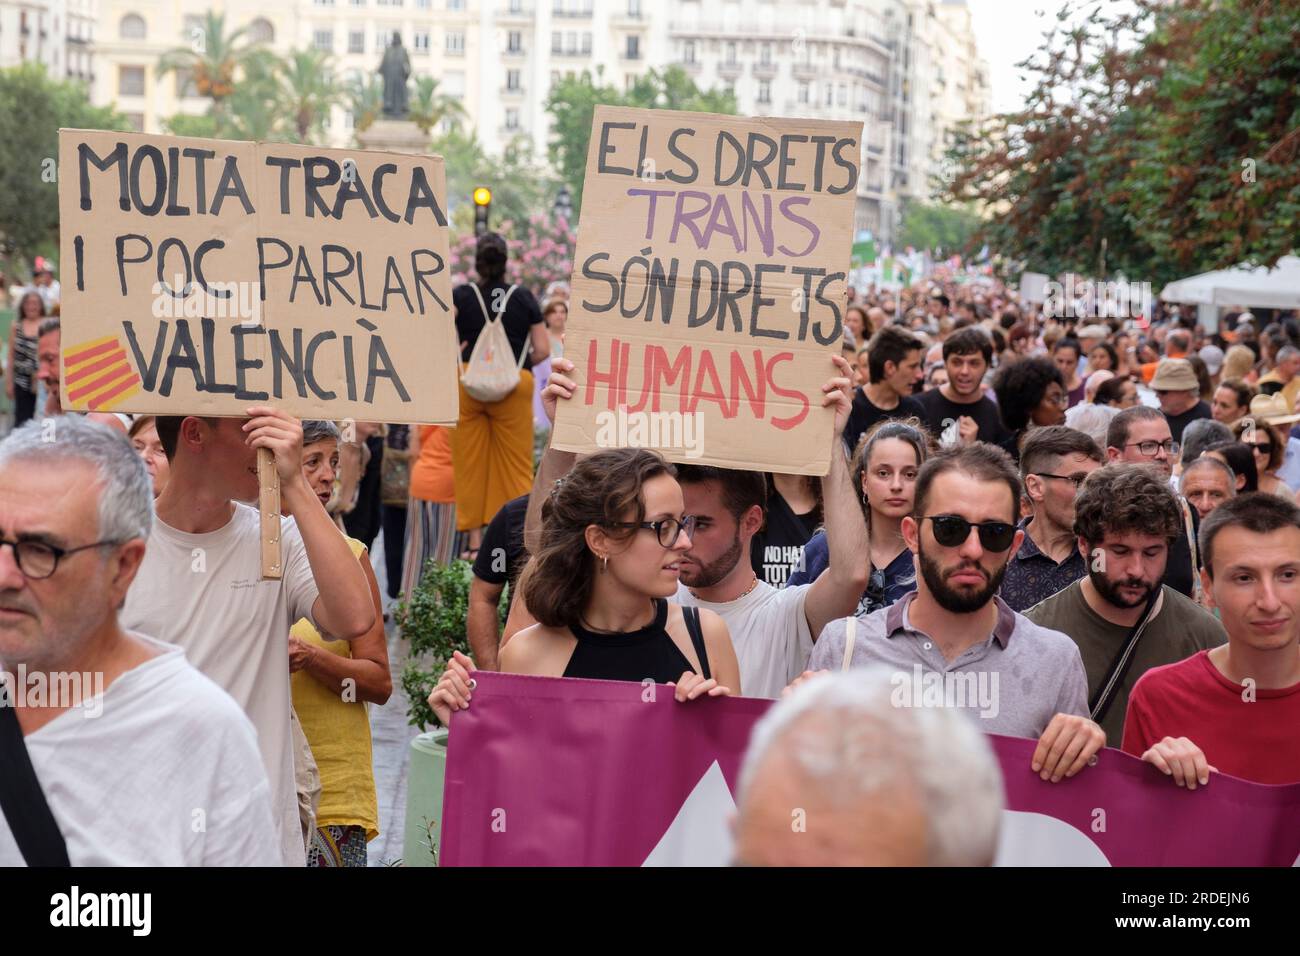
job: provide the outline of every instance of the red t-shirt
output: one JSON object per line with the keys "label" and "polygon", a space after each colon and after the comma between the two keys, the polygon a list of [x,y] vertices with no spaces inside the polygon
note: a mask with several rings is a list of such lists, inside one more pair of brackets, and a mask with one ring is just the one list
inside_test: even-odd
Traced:
{"label": "red t-shirt", "polygon": [[1167,737],[1186,737],[1204,752],[1209,763],[1222,773],[1263,784],[1286,784],[1300,782],[1300,684],[1278,689],[1254,689],[1254,701],[1244,701],[1245,687],[1226,678],[1209,659],[1208,651],[1201,651],[1183,661],[1150,669],[1137,681],[1129,697],[1121,750],[1139,757],[1155,743]]}

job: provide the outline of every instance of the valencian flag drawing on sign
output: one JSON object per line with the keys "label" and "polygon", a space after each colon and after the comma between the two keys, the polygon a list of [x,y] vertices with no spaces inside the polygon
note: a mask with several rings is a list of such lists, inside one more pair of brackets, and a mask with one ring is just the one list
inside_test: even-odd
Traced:
{"label": "valencian flag drawing on sign", "polygon": [[252,403],[269,403],[299,417],[450,424],[458,418],[458,343],[452,318],[443,160],[439,157],[81,130],[60,130],[60,227],[64,276],[62,300],[63,404],[66,409],[241,416]]}
{"label": "valencian flag drawing on sign", "polygon": [[583,195],[565,346],[578,387],[573,400],[561,403],[552,441],[557,448],[579,452],[628,445],[656,448],[672,460],[773,472],[825,475],[829,469],[833,413],[822,407],[822,385],[836,372],[829,355],[840,350],[861,149],[861,123],[740,117],[599,106],[595,112]]}
{"label": "valencian flag drawing on sign", "polygon": [[[725,697],[678,703],[669,687],[628,682],[546,678],[477,671],[472,705],[454,715],[448,743],[440,855],[441,865],[566,866],[721,865],[731,862],[730,816],[744,752],[754,725],[775,701]],[[1208,786],[1189,793],[1152,766],[1118,750],[1106,749],[1078,776],[1052,785],[1029,769],[1036,740],[989,736],[1002,772],[1005,797],[996,865],[1056,866],[1300,866],[1300,785],[1264,786],[1216,773]]]}

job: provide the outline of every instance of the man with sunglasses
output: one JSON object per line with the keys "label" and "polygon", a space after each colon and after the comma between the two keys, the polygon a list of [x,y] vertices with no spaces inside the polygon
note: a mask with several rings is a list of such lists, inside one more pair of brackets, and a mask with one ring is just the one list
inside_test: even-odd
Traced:
{"label": "man with sunglasses", "polygon": [[[0,658],[10,694],[0,705],[0,756],[7,779],[1,782],[25,812],[16,820],[0,816],[0,866],[53,864],[59,848],[73,866],[277,865],[280,860],[268,784],[253,726],[232,698],[188,662],[182,649],[122,627],[117,612],[141,567],[152,522],[152,487],[141,459],[119,435],[80,416],[30,422],[0,443]],[[36,778],[24,794],[18,767],[29,761]],[[34,821],[40,817],[53,823],[42,830]]]}
{"label": "man with sunglasses", "polygon": [[[1173,438],[1168,421],[1160,410],[1146,406],[1136,406],[1122,411],[1113,418],[1108,428],[1106,454],[1108,463],[1123,462],[1153,466],[1168,484],[1172,479],[1173,465],[1179,454],[1181,445]],[[1199,563],[1194,559],[1196,535],[1199,527],[1199,515],[1181,496],[1178,501],[1184,516],[1183,531],[1171,541],[1163,582],[1189,598],[1195,595]]]}
{"label": "man with sunglasses", "polygon": [[831,621],[817,641],[809,666],[812,672],[883,663],[927,686],[941,685],[944,705],[967,710],[985,732],[1039,739],[1031,761],[1032,771],[1053,782],[1076,775],[1106,743],[1105,733],[1087,715],[1086,676],[1078,650],[1066,635],[1038,626],[996,596],[1010,557],[1023,542],[1024,533],[1016,527],[1022,484],[1008,454],[994,446],[978,443],[939,453],[923,465],[917,479],[914,514],[903,519],[902,532],[920,570],[915,593],[865,617]]}
{"label": "man with sunglasses", "polygon": [[1077,644],[1087,673],[1092,717],[1100,723],[1113,745],[1120,742],[1129,693],[1141,675],[1151,668],[1178,661],[1227,640],[1222,627],[1214,617],[1185,596],[1162,584],[1171,541],[1183,533],[1183,518],[1177,497],[1151,466],[1111,464],[1092,474],[1076,496],[1074,529],[1078,551],[1087,559],[1087,576],[1024,613],[1037,624],[1068,634]]}

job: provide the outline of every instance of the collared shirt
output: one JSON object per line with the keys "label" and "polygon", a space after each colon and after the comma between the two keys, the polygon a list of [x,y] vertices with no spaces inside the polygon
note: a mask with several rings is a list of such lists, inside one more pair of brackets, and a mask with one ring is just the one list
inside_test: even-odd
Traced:
{"label": "collared shirt", "polygon": [[[912,626],[908,609],[917,596],[914,592],[888,607],[854,619],[856,632],[850,662],[852,667],[882,664],[894,671],[894,696],[897,706],[949,706],[969,712],[984,732],[1031,738],[1039,737],[1057,712],[1087,717],[1087,676],[1077,647],[1066,634],[1035,625],[995,596],[998,620],[992,633],[948,662],[932,638]],[[847,618],[829,622],[815,644],[808,669],[840,670],[844,664]]]}
{"label": "collared shirt", "polygon": [[999,595],[1014,611],[1022,612],[1057,593],[1087,575],[1087,563],[1076,547],[1059,563],[1041,551],[1028,532],[1031,517],[1020,522],[1020,528],[1026,532],[1021,547],[1009,561]]}

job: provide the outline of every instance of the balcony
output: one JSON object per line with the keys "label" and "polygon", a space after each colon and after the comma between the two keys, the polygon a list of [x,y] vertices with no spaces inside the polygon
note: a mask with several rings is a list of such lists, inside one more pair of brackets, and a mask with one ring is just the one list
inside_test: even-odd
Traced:
{"label": "balcony", "polygon": [[511,48],[507,47],[502,54],[503,57],[515,59],[526,57],[527,51],[523,48]]}
{"label": "balcony", "polygon": [[580,11],[564,10],[553,10],[552,15],[555,19],[574,20],[591,19],[594,13],[590,10]]}
{"label": "balcony", "polygon": [[521,86],[512,87],[507,85],[500,88],[500,94],[504,97],[522,97],[525,92]]}
{"label": "balcony", "polygon": [[772,62],[763,63],[762,61],[754,64],[752,69],[755,77],[764,78],[773,78],[777,73],[777,65]]}
{"label": "balcony", "polygon": [[720,76],[730,78],[735,78],[740,76],[743,71],[743,67],[741,63],[733,61],[734,62],[722,62],[717,65],[717,71]]}

